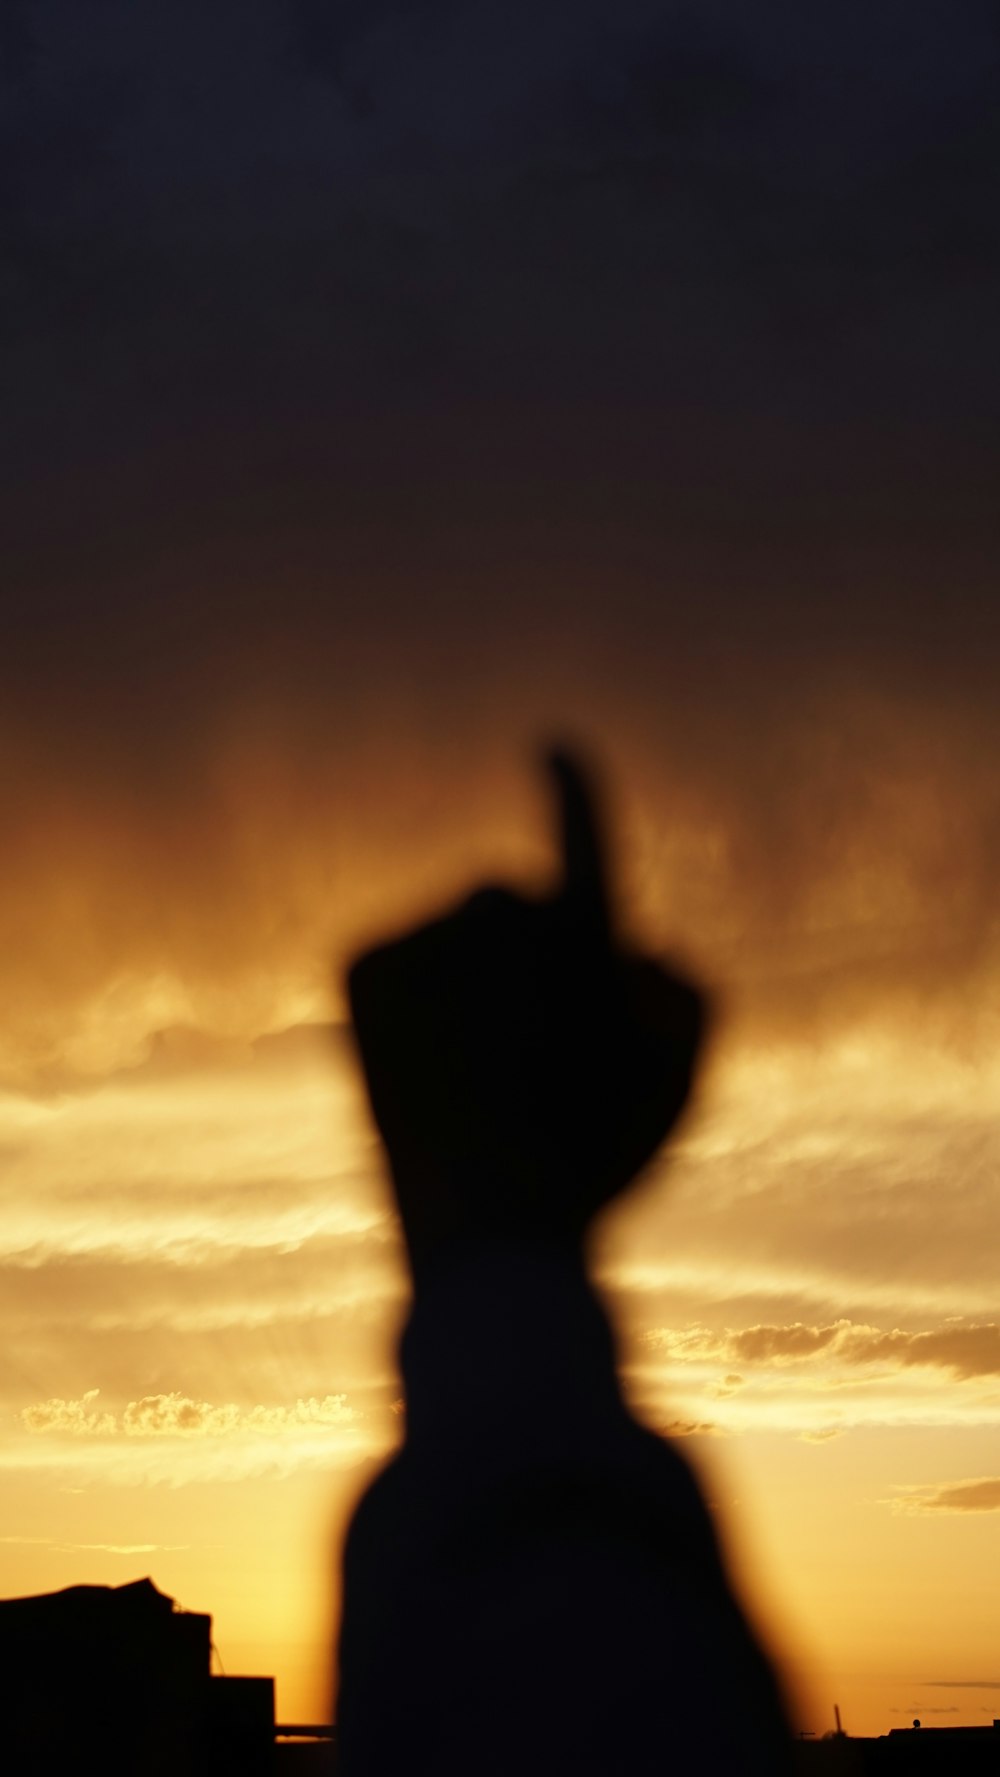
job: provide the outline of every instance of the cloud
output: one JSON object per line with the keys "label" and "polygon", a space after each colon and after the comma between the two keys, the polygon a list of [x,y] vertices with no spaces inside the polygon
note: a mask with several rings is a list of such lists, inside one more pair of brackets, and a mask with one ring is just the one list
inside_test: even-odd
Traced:
{"label": "cloud", "polygon": [[835,1327],[819,1328],[796,1324],[788,1326],[755,1326],[729,1335],[729,1346],[739,1361],[764,1363],[779,1362],[813,1356],[827,1347],[835,1340],[839,1329]]}
{"label": "cloud", "polygon": [[660,1435],[671,1438],[687,1437],[697,1435],[722,1435],[717,1423],[710,1421],[698,1421],[675,1418],[661,1424],[658,1428]]}
{"label": "cloud", "polygon": [[188,1549],[191,1544],[146,1542],[128,1543],[92,1542],[64,1542],[51,1537],[2,1536],[0,1544],[22,1547],[35,1547],[53,1549],[61,1553],[72,1552],[104,1552],[123,1555],[132,1555],[158,1552],[173,1553]]}
{"label": "cloud", "polygon": [[712,1388],[711,1393],[713,1398],[722,1400],[730,1398],[744,1386],[744,1377],[737,1375],[731,1375],[723,1378],[721,1382]]}
{"label": "cloud", "polygon": [[94,1407],[93,1402],[98,1398],[99,1390],[90,1388],[79,1399],[71,1400],[55,1397],[31,1405],[21,1410],[20,1419],[27,1429],[34,1433],[61,1433],[76,1436],[113,1436],[117,1429],[117,1421],[114,1415]]}
{"label": "cloud", "polygon": [[983,1513],[1000,1511],[1000,1477],[985,1477],[937,1486],[923,1486],[906,1488],[890,1502],[894,1512],[909,1515]]}
{"label": "cloud", "polygon": [[843,1435],[844,1427],[827,1426],[825,1427],[807,1430],[799,1434],[801,1441],[813,1444],[821,1444],[838,1438]]}
{"label": "cloud", "polygon": [[345,1394],[300,1399],[288,1407],[259,1405],[244,1409],[233,1403],[219,1404],[195,1400],[176,1392],[152,1395],[128,1402],[120,1414],[101,1411],[92,1406],[99,1391],[93,1388],[76,1401],[57,1397],[25,1407],[19,1417],[28,1431],[38,1434],[60,1433],[76,1437],[185,1438],[200,1437],[217,1438],[251,1434],[277,1438],[288,1432],[308,1428],[351,1425],[360,1418],[358,1410],[349,1406]]}
{"label": "cloud", "polygon": [[851,1362],[861,1363],[888,1362],[906,1366],[931,1366],[945,1368],[961,1379],[1000,1375],[1000,1327],[995,1322],[963,1326],[951,1325],[927,1332],[908,1333],[897,1329],[881,1334],[870,1328],[850,1328],[838,1341],[838,1350]]}
{"label": "cloud", "polygon": [[147,1542],[142,1543],[122,1544],[98,1542],[77,1543],[61,1543],[54,1545],[62,1552],[102,1552],[127,1556],[151,1553],[169,1553],[180,1552],[189,1548],[189,1544],[170,1544]]}
{"label": "cloud", "polygon": [[646,1336],[646,1343],[680,1364],[725,1361],[772,1366],[796,1365],[818,1359],[831,1359],[850,1366],[877,1364],[899,1369],[925,1367],[945,1369],[961,1380],[1000,1375],[1000,1325],[993,1323],[948,1324],[929,1331],[884,1330],[843,1319],[821,1327],[801,1324],[757,1325],[740,1330],[727,1329],[720,1333],[701,1326],[677,1331],[669,1328],[651,1329]]}
{"label": "cloud", "polygon": [[979,1679],[971,1680],[922,1681],[922,1685],[928,1688],[953,1688],[974,1689],[995,1691],[1000,1690],[1000,1677],[988,1680]]}
{"label": "cloud", "polygon": [[959,1712],[957,1705],[935,1707],[924,1704],[914,1704],[905,1709],[890,1705],[890,1713],[912,1715],[916,1717],[918,1713],[922,1715],[945,1715]]}

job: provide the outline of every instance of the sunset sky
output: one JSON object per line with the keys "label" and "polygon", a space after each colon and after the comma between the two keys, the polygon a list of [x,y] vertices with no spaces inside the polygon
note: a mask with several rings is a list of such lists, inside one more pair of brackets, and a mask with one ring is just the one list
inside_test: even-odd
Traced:
{"label": "sunset sky", "polygon": [[986,0],[873,1],[809,11],[720,0],[502,0],[230,0],[149,10],[118,1],[21,0],[0,17],[0,133],[4,134],[0,690],[0,1595],[149,1575],[188,1608],[211,1611],[225,1670],[276,1672],[282,1717],[327,1714],[337,1541],[352,1501],[402,1431],[394,1339],[407,1303],[399,1241],[344,1022],[343,967],[359,946],[456,897],[485,873],[542,886],[553,861],[538,741],[577,735],[602,762],[610,785],[622,918],[639,940],[694,969],[718,1003],[709,1066],[679,1143],[595,1239],[594,1268],[620,1327],[623,1384],[640,1416],[679,1435],[704,1477],[745,1588],[799,1688],[798,1725],[880,1733],[910,1720],[981,1723],[1000,1715],[1000,1174],[1000,602],[998,595],[1000,27]]}

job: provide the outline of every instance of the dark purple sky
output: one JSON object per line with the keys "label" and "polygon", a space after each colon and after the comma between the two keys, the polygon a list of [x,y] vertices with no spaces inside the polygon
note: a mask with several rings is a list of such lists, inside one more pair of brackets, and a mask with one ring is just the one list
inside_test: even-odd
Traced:
{"label": "dark purple sky", "polygon": [[[1000,311],[1000,23],[987,0],[868,0],[818,8],[654,0],[328,5],[325,0],[181,0],[154,10],[123,0],[8,0],[0,18],[4,212],[3,483],[2,809],[20,907],[46,870],[79,881],[96,957],[114,953],[126,907],[153,906],[163,875],[186,859],[198,905],[238,906],[247,861],[230,847],[236,781],[260,773],[260,807],[322,809],[334,832],[387,825],[436,845],[466,790],[546,723],[574,722],[637,776],[652,808],[677,806],[731,837],[727,881],[759,907],[883,836],[887,866],[933,899],[961,879],[965,927],[987,925],[1000,823],[994,772],[1000,600],[996,596]],[[283,856],[289,834],[262,816],[261,857]],[[280,789],[261,762],[283,759]]]}
{"label": "dark purple sky", "polygon": [[[795,14],[786,6],[595,0],[540,5],[231,0],[208,8],[184,0],[154,15],[123,0],[12,0],[2,23],[5,213],[4,427],[17,512],[125,545],[134,530],[147,557],[168,530],[279,527],[288,518],[366,531],[404,513],[410,523],[586,521],[666,533],[785,529],[793,507],[811,540],[826,526],[942,532],[955,502],[965,523],[987,523],[1000,363],[997,327],[1000,24],[980,0],[848,4]],[[264,485],[274,490],[266,513],[243,508]]]}

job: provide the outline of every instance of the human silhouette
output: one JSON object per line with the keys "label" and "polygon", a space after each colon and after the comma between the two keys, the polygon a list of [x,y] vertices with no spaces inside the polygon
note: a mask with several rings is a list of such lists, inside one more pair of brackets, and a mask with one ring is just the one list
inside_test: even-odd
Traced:
{"label": "human silhouette", "polygon": [[400,1346],[407,1407],[405,1444],[363,1497],[347,1536],[340,1652],[339,1767],[347,1777],[392,1777],[411,1769],[446,1777],[601,1777],[717,1771],[774,1777],[790,1768],[790,1744],[777,1684],[728,1584],[708,1510],[681,1454],[630,1417],[618,1388],[611,1328],[586,1279],[584,1238],[596,1213],[624,1190],[672,1129],[688,1098],[705,1024],[705,1000],[688,982],[624,945],[615,925],[593,782],[577,760],[551,755],[560,830],[561,880],[544,899],[489,886],[442,918],[360,958],[348,977],[352,1016],[375,1118],[387,1151],[413,1275],[414,1306]]}

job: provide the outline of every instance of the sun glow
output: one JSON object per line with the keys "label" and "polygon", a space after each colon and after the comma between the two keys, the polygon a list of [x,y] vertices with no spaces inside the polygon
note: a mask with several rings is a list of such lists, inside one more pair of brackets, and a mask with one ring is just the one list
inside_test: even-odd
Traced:
{"label": "sun glow", "polygon": [[[7,1591],[143,1570],[217,1616],[233,1646],[269,1659],[302,1713],[323,1712],[329,1675],[325,1646],[335,1605],[334,1537],[364,1476],[399,1440],[393,1333],[405,1309],[406,1284],[398,1238],[348,1039],[316,1025],[255,1043],[172,1033],[128,1070],[0,1098],[0,1140],[7,1152],[0,1230],[5,1345],[3,1479],[10,1533],[3,1552]],[[927,1552],[943,1540],[962,1585],[974,1583],[976,1528],[998,1504],[994,1442],[1000,1418],[1000,1331],[991,1319],[989,1118],[997,1068],[881,1030],[815,1047],[721,1039],[701,1103],[675,1153],[603,1229],[594,1260],[622,1332],[622,1377],[633,1408],[654,1427],[684,1438],[734,1524],[744,1526],[738,1564],[792,1665],[854,1701],[853,1726],[883,1729],[905,1689],[860,1623],[842,1574],[876,1571],[899,1605],[911,1559],[944,1585],[944,1563]],[[899,1670],[934,1677],[938,1611],[897,1643]],[[280,1509],[282,1562],[253,1528]],[[75,1531],[53,1537],[70,1501]]]}

